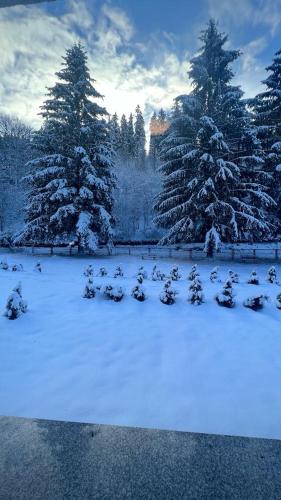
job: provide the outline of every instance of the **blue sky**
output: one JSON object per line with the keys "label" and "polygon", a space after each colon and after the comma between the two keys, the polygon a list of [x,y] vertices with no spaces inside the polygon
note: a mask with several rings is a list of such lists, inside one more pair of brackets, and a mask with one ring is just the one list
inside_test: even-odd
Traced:
{"label": "blue sky", "polygon": [[0,70],[0,98],[2,110],[16,114],[36,126],[41,122],[38,116],[39,107],[43,100],[46,86],[54,84],[54,72],[58,70],[64,50],[78,39],[82,40],[89,53],[89,65],[98,90],[105,96],[104,102],[109,112],[130,113],[139,102],[148,120],[153,109],[171,107],[174,96],[189,91],[191,87],[187,75],[190,57],[198,51],[199,46],[198,35],[210,17],[214,17],[219,23],[219,27],[229,34],[229,47],[239,48],[244,52],[235,67],[236,81],[241,85],[247,96],[251,96],[262,89],[260,81],[265,77],[265,66],[269,64],[275,51],[281,47],[281,0],[99,0],[56,0],[56,2],[0,9],[0,45],[1,49]]}

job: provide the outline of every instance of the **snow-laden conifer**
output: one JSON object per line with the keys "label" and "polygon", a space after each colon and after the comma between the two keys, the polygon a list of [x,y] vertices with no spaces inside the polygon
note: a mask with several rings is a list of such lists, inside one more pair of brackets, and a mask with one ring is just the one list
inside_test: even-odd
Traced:
{"label": "snow-laden conifer", "polygon": [[94,274],[94,270],[92,265],[90,264],[85,268],[84,272],[84,276],[89,277],[93,276]]}
{"label": "snow-laden conifer", "polygon": [[171,305],[175,303],[176,297],[177,292],[172,288],[171,284],[171,280],[167,280],[160,295],[160,301],[165,304],[167,305]]}
{"label": "snow-laden conifer", "polygon": [[93,280],[90,274],[84,290],[83,297],[89,299],[94,298],[96,294],[96,288],[93,283]]}
{"label": "snow-laden conifer", "polygon": [[25,179],[28,192],[28,198],[24,229],[16,239],[17,242],[32,242],[53,244],[75,242],[80,250],[95,250],[100,243],[110,243],[112,239],[112,190],[115,184],[112,172],[113,163],[108,126],[105,119],[106,110],[98,105],[95,100],[102,97],[95,89],[87,65],[86,53],[80,44],[76,44],[67,51],[61,70],[55,74],[59,80],[49,91],[48,97],[42,107],[43,125],[34,138],[34,144],[41,155],[27,166],[32,171]]}
{"label": "snow-laden conifer", "polygon": [[176,281],[180,279],[181,278],[181,274],[179,270],[179,267],[177,265],[173,265],[173,266],[170,272],[170,278],[172,281]]}
{"label": "snow-laden conifer", "polygon": [[143,302],[146,298],[146,296],[143,287],[140,285],[142,284],[138,284],[134,286],[131,293],[132,297],[141,302]]}
{"label": "snow-laden conifer", "polygon": [[234,301],[233,294],[232,282],[231,280],[227,280],[223,287],[223,290],[215,296],[215,298],[218,304],[224,307],[230,308],[234,307],[235,303]]}
{"label": "snow-laden conifer", "polygon": [[259,278],[256,271],[252,271],[252,272],[247,282],[248,284],[259,285]]}
{"label": "snow-laden conifer", "polygon": [[212,283],[218,281],[219,277],[218,279],[218,267],[214,267],[216,268],[213,268],[210,274],[210,280]]}
{"label": "snow-laden conifer", "polygon": [[122,270],[121,266],[117,266],[115,271],[114,274],[114,278],[121,277],[125,276],[124,275],[123,268]]}
{"label": "snow-laden conifer", "polygon": [[6,305],[5,315],[8,319],[13,320],[18,318],[21,314],[26,312],[27,310],[27,302],[23,300],[22,296],[22,292],[21,283],[19,283],[13,290],[12,292],[8,298]]}
{"label": "snow-laden conifer", "polygon": [[189,289],[188,301],[192,304],[196,305],[200,305],[204,300],[203,290],[201,281],[197,278],[195,278],[191,283]]}
{"label": "snow-laden conifer", "polygon": [[268,300],[268,297],[264,295],[255,295],[246,299],[243,303],[244,306],[251,309],[255,311],[262,309],[266,300]]}
{"label": "snow-laden conifer", "polygon": [[190,272],[187,278],[188,280],[192,281],[197,278],[199,277],[199,273],[197,269],[197,264],[194,264],[192,267]]}
{"label": "snow-laden conifer", "polygon": [[267,281],[270,283],[277,283],[277,272],[275,266],[271,266],[268,270],[267,275]]}
{"label": "snow-laden conifer", "polygon": [[101,267],[100,268],[98,274],[98,276],[105,277],[103,276],[107,276],[108,272],[106,268],[103,266]]}

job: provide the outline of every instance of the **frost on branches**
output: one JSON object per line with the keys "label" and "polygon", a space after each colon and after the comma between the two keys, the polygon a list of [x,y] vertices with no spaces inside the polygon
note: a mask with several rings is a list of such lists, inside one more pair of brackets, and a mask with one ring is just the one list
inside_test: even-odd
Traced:
{"label": "frost on branches", "polygon": [[252,271],[252,272],[248,280],[248,284],[259,285],[259,278],[256,271]]}
{"label": "frost on branches", "polygon": [[93,284],[93,280],[90,276],[84,290],[83,297],[86,298],[90,299],[95,297],[96,293],[96,289],[94,285]]}
{"label": "frost on branches", "polygon": [[32,173],[24,179],[28,189],[28,202],[26,208],[25,226],[21,234],[17,236],[15,242],[29,242],[50,244],[75,242],[80,250],[95,250],[100,243],[111,243],[113,234],[112,225],[112,191],[116,183],[112,172],[113,162],[108,127],[104,118],[107,112],[94,101],[102,96],[93,87],[87,64],[87,55],[80,44],[76,44],[66,53],[61,71],[56,74],[59,81],[49,91],[48,98],[42,107],[43,125],[40,131],[35,135],[34,144],[43,155],[28,164]]}

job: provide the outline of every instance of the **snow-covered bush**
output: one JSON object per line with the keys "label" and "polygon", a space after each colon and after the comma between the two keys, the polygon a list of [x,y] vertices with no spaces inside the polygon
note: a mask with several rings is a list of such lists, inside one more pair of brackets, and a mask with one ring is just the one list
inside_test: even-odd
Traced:
{"label": "snow-covered bush", "polygon": [[161,281],[165,280],[166,277],[164,273],[163,273],[158,269],[157,268],[156,264],[153,268],[151,278],[154,281]]}
{"label": "snow-covered bush", "polygon": [[142,284],[144,280],[143,274],[139,273],[140,274],[137,274],[136,278],[139,284]]}
{"label": "snow-covered bush", "polygon": [[139,284],[135,286],[134,286],[131,293],[132,297],[141,302],[143,302],[146,298],[146,296],[143,287]]}
{"label": "snow-covered bush", "polygon": [[37,262],[35,266],[35,269],[34,270],[41,273],[42,271],[41,263],[39,262]]}
{"label": "snow-covered bush", "polygon": [[86,298],[90,299],[95,297],[96,293],[96,289],[94,285],[93,284],[93,280],[90,276],[84,290],[83,297]]}
{"label": "snow-covered bush", "polygon": [[250,308],[255,311],[262,309],[266,300],[268,300],[268,297],[263,295],[256,295],[246,299],[243,303],[244,306],[248,308]]}
{"label": "snow-covered bush", "polygon": [[123,271],[121,267],[122,266],[117,266],[117,267],[114,274],[114,278],[121,277],[125,276],[124,275]]}
{"label": "snow-covered bush", "polygon": [[213,268],[213,269],[210,274],[210,280],[212,283],[217,281],[219,280],[218,275],[218,267],[217,267]]}
{"label": "snow-covered bush", "polygon": [[195,278],[192,282],[189,288],[189,291],[188,300],[191,304],[200,305],[203,301],[204,303],[204,297],[202,289],[202,285],[201,281],[197,278]]}
{"label": "snow-covered bush", "polygon": [[257,274],[256,271],[252,271],[252,272],[249,278],[247,283],[249,284],[258,285],[259,285],[259,279]]}
{"label": "snow-covered bush", "polygon": [[279,309],[281,309],[281,293],[279,293],[276,298],[276,307]]}
{"label": "snow-covered bush", "polygon": [[106,286],[101,289],[101,290],[105,297],[116,302],[117,302],[121,301],[124,295],[124,293],[122,287],[118,286],[106,285]]}
{"label": "snow-covered bush", "polygon": [[232,281],[229,278],[224,285],[222,292],[218,293],[215,297],[216,300],[218,304],[225,307],[230,308],[234,307],[235,303],[233,297]]}
{"label": "snow-covered bush", "polygon": [[22,298],[22,294],[21,283],[19,283],[13,290],[9,297],[7,301],[5,315],[8,319],[13,320],[18,318],[21,314],[26,312],[27,310],[27,303]]}
{"label": "snow-covered bush", "polygon": [[229,278],[232,282],[233,283],[239,283],[239,274],[234,272],[231,270],[229,270]]}
{"label": "snow-covered bush", "polygon": [[271,266],[268,271],[267,274],[267,281],[270,283],[276,283],[277,281],[277,275],[276,268],[273,266]]}
{"label": "snow-covered bush", "polygon": [[138,271],[137,276],[142,275],[143,279],[147,279],[147,273],[143,266],[141,266]]}
{"label": "snow-covered bush", "polygon": [[176,265],[174,265],[171,270],[170,273],[170,278],[172,281],[176,281],[180,279],[181,277],[181,275],[179,271],[179,267]]}
{"label": "snow-covered bush", "polygon": [[171,280],[167,280],[160,295],[160,301],[165,304],[170,305],[174,304],[177,292],[171,287]]}
{"label": "snow-covered bush", "polygon": [[91,264],[86,268],[85,268],[84,272],[84,276],[88,277],[92,277],[94,275],[94,271],[92,266]]}
{"label": "snow-covered bush", "polygon": [[199,274],[197,270],[197,264],[193,265],[187,279],[191,281],[192,281],[197,278],[198,278]]}
{"label": "snow-covered bush", "polygon": [[2,260],[0,263],[0,269],[7,270],[9,269],[9,266],[6,260]]}
{"label": "snow-covered bush", "polygon": [[22,264],[13,264],[11,270],[14,272],[23,271],[23,268]]}
{"label": "snow-covered bush", "polygon": [[104,277],[105,275],[106,277],[108,273],[105,267],[102,267],[99,269],[98,276]]}

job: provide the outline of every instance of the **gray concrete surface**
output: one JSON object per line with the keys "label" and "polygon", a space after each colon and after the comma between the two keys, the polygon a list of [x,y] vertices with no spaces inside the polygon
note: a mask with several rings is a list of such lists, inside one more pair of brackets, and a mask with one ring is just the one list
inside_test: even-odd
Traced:
{"label": "gray concrete surface", "polygon": [[281,441],[142,429],[8,417],[0,417],[0,500],[25,499],[80,499],[233,499],[281,499]]}

